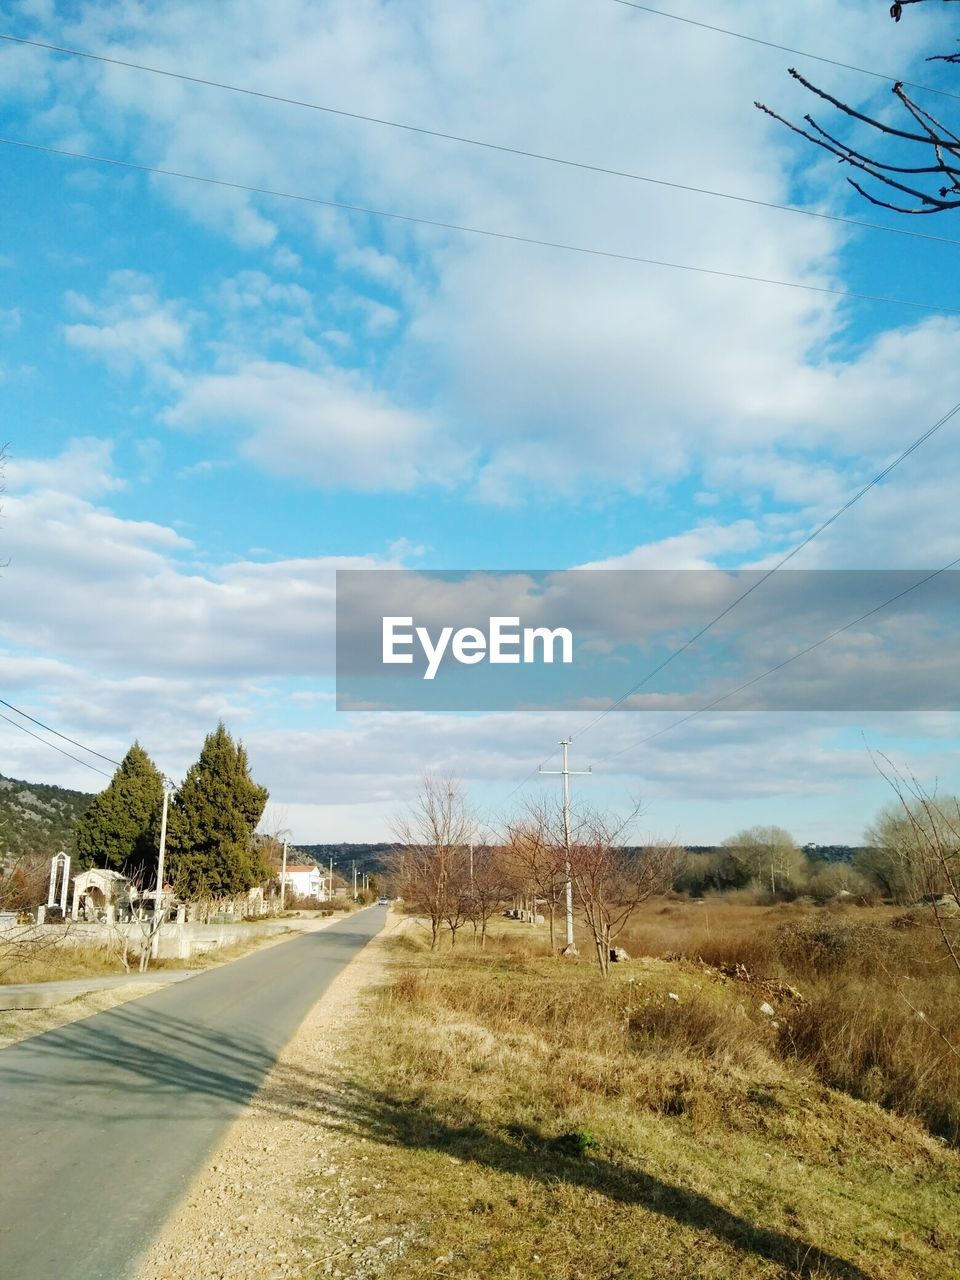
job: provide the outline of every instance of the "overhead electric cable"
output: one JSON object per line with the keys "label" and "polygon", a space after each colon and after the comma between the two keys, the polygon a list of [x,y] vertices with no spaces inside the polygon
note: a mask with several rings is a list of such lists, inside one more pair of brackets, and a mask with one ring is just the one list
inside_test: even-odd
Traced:
{"label": "overhead electric cable", "polygon": [[622,6],[733,38],[861,74],[892,83],[900,83],[909,88],[960,100],[960,93],[911,81],[903,77],[883,73],[857,65],[783,45],[772,41],[636,2],[636,0],[612,0]]}
{"label": "overhead electric cable", "polygon": [[557,753],[556,748],[534,769],[529,773],[506,795],[501,803],[505,804],[533,778],[540,774],[545,764],[552,760]]}
{"label": "overhead electric cable", "polygon": [[873,478],[762,575],[749,587],[608,707],[587,724],[575,737],[578,741],[591,729],[685,652],[810,543],[833,524],[948,422],[960,412],[960,401],[908,446]]}
{"label": "overhead electric cable", "polygon": [[4,714],[0,713],[0,718],[40,742],[79,764],[109,779],[112,775],[107,773],[86,761],[64,750],[55,744],[42,737]]}
{"label": "overhead electric cable", "polygon": [[654,732],[596,760],[593,767],[597,767],[630,751],[692,720],[779,671],[877,614],[930,581],[960,565],[960,557],[946,565],[926,575],[911,585],[854,619],[800,650],[794,654],[723,694],[685,716]]}
{"label": "overhead electric cable", "polygon": [[40,153],[75,159],[252,194],[287,200],[486,238],[546,248],[579,255],[650,266],[708,276],[907,308],[941,314],[960,315],[960,308],[794,281],[788,281],[578,245],[389,211],[297,193],[282,191],[61,148],[0,136],[0,144]]}
{"label": "overhead electric cable", "polygon": [[50,733],[78,748],[106,762],[119,767],[121,763],[113,759],[60,732],[5,700],[0,697],[0,705],[4,706],[13,711],[18,715]]}
{"label": "overhead electric cable", "polygon": [[960,240],[903,227],[888,226],[863,219],[839,215],[683,183],[481,139],[307,101],[110,56],[25,38],[0,32],[0,40],[160,76],[270,102],[300,108],[537,161],[704,196],[843,224],[884,233],[960,246]]}

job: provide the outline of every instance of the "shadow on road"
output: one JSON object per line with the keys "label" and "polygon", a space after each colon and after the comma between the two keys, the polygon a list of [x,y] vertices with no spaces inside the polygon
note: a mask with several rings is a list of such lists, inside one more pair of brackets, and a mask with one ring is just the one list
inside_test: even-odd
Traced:
{"label": "shadow on road", "polygon": [[27,1087],[33,1107],[51,1107],[66,1127],[99,1117],[102,1130],[123,1139],[123,1124],[152,1117],[172,1123],[232,1114],[254,1097],[257,1110],[335,1129],[386,1146],[448,1153],[480,1167],[546,1185],[561,1182],[626,1205],[637,1206],[712,1235],[743,1251],[782,1266],[794,1275],[834,1280],[871,1280],[860,1268],[793,1234],[759,1226],[702,1194],[607,1157],[570,1155],[548,1136],[530,1127],[499,1129],[474,1124],[455,1125],[439,1114],[402,1098],[372,1090],[355,1080],[321,1076],[293,1064],[275,1064],[280,1045],[255,1029],[220,1033],[205,1021],[175,1016],[142,1001],[41,1036],[0,1054],[0,1093]]}
{"label": "shadow on road", "polygon": [[[84,1123],[95,1115],[110,1125],[153,1117],[173,1122],[233,1113],[253,1097],[275,1065],[284,1045],[316,999],[314,956],[345,964],[369,939],[370,934],[332,929],[286,943],[296,951],[297,969],[286,964],[275,987],[262,981],[263,965],[272,952],[256,953],[193,980],[190,989],[180,985],[13,1045],[0,1053],[0,1107],[6,1098],[28,1097],[33,1114],[49,1112],[59,1126]],[[258,1100],[258,1106],[287,1114],[308,1109],[312,1083],[303,1073],[277,1064],[269,1087]],[[251,978],[243,978],[246,966],[262,980],[254,1000],[247,997]],[[285,1010],[282,1018],[272,1016],[278,1008]]]}

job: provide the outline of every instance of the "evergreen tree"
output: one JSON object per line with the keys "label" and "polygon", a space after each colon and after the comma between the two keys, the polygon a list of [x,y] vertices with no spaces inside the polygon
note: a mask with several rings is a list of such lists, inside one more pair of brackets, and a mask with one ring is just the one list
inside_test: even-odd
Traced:
{"label": "evergreen tree", "polygon": [[95,797],[77,821],[74,836],[75,851],[82,867],[99,866],[120,870],[149,884],[157,864],[163,789],[162,775],[143,748],[136,741],[128,751],[106,789]]}
{"label": "evergreen tree", "polygon": [[253,842],[253,832],[263,813],[269,793],[250,778],[248,759],[242,744],[235,742],[221,721],[205,741],[197,762],[191,767],[173,803],[170,820],[171,873],[182,893],[193,895],[206,890],[216,896],[240,893],[268,878],[269,872]]}

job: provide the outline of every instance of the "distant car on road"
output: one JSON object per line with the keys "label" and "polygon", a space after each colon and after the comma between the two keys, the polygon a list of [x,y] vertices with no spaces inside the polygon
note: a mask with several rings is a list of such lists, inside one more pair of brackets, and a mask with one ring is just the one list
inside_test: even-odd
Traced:
{"label": "distant car on road", "polygon": [[378,898],[378,905],[383,906],[389,906],[391,901],[389,897],[383,896]]}

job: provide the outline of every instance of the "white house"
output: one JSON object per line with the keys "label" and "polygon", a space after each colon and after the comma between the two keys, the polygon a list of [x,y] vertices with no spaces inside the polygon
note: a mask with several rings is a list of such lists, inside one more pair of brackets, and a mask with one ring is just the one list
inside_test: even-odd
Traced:
{"label": "white house", "polygon": [[300,865],[288,865],[286,869],[285,882],[288,891],[299,897],[311,897],[319,901],[325,901],[328,895],[326,878],[316,863]]}

